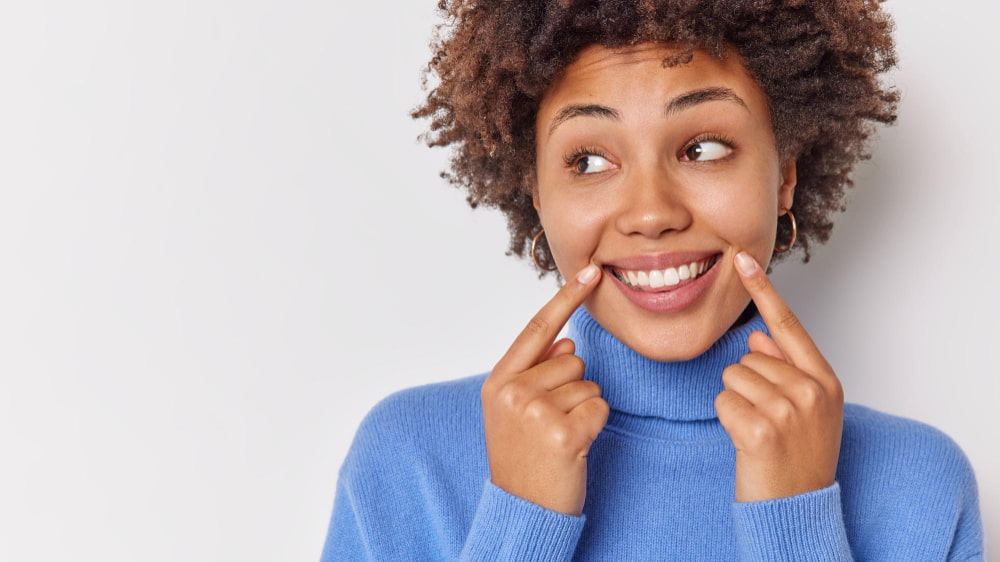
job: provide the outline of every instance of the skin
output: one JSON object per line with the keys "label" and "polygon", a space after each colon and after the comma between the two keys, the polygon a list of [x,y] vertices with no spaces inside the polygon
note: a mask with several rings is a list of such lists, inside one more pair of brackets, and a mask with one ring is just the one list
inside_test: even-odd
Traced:
{"label": "skin", "polygon": [[[588,46],[543,95],[536,122],[537,187],[533,197],[555,261],[568,282],[531,320],[484,382],[482,393],[487,452],[493,482],[509,492],[547,508],[572,515],[580,515],[585,501],[587,451],[606,423],[609,407],[595,382],[582,380],[585,367],[569,339],[554,341],[573,311],[582,304],[616,338],[646,357],[663,361],[687,360],[704,352],[733,325],[752,297],[774,338],[755,331],[749,338],[750,353],[722,373],[725,389],[715,400],[717,412],[736,449],[735,500],[754,501],[791,496],[832,485],[839,453],[844,397],[836,375],[763,272],[772,255],[779,209],[791,207],[795,183],[795,163],[779,161],[765,96],[735,54],[720,60],[698,51],[689,64],[664,69],[660,62],[675,49],[665,44],[644,44],[622,50]],[[704,293],[688,307],[672,312],[650,312],[630,302],[601,265],[618,258],[678,251],[712,252],[721,255],[714,278]],[[664,105],[690,92],[707,90],[727,95],[703,96],[665,114]],[[611,111],[580,111],[567,118],[566,107],[599,105]],[[687,149],[700,140],[701,156]]]}

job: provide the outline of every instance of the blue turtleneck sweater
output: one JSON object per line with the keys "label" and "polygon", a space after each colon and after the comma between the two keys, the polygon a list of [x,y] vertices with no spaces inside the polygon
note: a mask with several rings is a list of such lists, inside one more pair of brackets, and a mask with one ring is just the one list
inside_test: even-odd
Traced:
{"label": "blue turtleneck sweater", "polygon": [[479,389],[486,375],[414,388],[394,394],[376,405],[361,424],[341,471],[322,561],[385,560],[808,560],[875,560],[880,561],[983,560],[983,539],[974,474],[964,454],[950,438],[930,426],[847,403],[836,482],[830,487],[787,498],[743,503],[734,501],[735,450],[714,409],[714,398],[722,390],[721,371],[748,351],[746,341],[752,330],[767,330],[759,316],[727,333],[701,356],[682,362],[657,362],[644,358],[617,340],[580,307],[570,319],[570,336],[586,366],[585,377],[598,383],[611,409],[607,425],[589,449],[586,501],[582,516],[575,517],[548,510],[504,491],[489,481]]}

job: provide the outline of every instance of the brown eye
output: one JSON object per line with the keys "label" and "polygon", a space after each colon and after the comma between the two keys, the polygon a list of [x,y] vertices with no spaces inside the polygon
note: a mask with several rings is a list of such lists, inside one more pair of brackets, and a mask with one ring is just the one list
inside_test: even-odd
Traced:
{"label": "brown eye", "polygon": [[587,155],[579,158],[574,165],[575,171],[580,174],[589,174],[604,171],[611,168],[611,163],[603,157],[594,155]]}
{"label": "brown eye", "polygon": [[708,161],[715,160],[726,157],[732,152],[732,148],[720,142],[712,141],[703,141],[692,145],[685,150],[683,158],[687,161]]}

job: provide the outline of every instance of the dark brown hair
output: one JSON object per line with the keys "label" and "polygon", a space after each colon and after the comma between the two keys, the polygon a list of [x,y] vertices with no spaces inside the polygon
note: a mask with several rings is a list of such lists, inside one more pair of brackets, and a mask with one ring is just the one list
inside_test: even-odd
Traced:
{"label": "dark brown hair", "polygon": [[[431,118],[430,131],[423,137],[430,146],[452,146],[450,169],[441,176],[467,191],[469,205],[496,207],[506,215],[511,238],[509,252],[523,257],[540,225],[531,196],[535,165],[535,119],[541,96],[552,81],[587,45],[598,44],[613,48],[645,42],[671,42],[684,49],[664,66],[688,63],[695,47],[721,58],[729,47],[737,51],[769,100],[774,132],[781,157],[797,159],[797,184],[794,211],[798,224],[797,247],[808,262],[810,244],[829,240],[833,211],[844,211],[845,187],[851,185],[850,172],[857,161],[867,158],[866,143],[876,123],[893,123],[899,93],[881,84],[877,76],[896,64],[891,19],[874,0],[442,0],[437,4],[446,21],[438,26],[425,76],[440,79],[423,104],[413,111],[413,118]],[[791,233],[788,221],[779,221],[778,239],[786,242]],[[555,265],[545,247],[537,253],[543,264]]]}

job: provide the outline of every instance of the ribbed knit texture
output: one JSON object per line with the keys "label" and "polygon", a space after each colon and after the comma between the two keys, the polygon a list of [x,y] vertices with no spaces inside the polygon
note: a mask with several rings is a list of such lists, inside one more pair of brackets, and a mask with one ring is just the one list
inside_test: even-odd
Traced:
{"label": "ribbed knit texture", "polygon": [[835,483],[830,487],[789,498],[733,504],[733,513],[739,550],[745,559],[758,561],[781,560],[793,561],[850,559],[846,530],[840,518],[841,508],[839,484]]}
{"label": "ribbed knit texture", "polygon": [[[736,362],[748,352],[747,337],[755,330],[768,331],[760,315],[726,333],[707,351],[694,359],[678,362],[659,362],[644,357],[622,343],[603,328],[582,306],[572,315],[569,325],[569,335],[576,345],[576,354],[584,360],[586,367],[585,378],[593,380],[601,386],[602,396],[613,409],[635,415],[678,421],[705,420],[717,418],[713,400],[724,388],[721,377],[722,370]],[[719,376],[705,376],[711,373]]]}
{"label": "ribbed knit texture", "polygon": [[[488,482],[484,487],[481,500],[461,557],[464,560],[565,560],[571,557],[583,525],[583,518],[554,513],[528,501],[515,496]],[[497,540],[497,537],[519,537],[516,541]]]}
{"label": "ribbed knit texture", "polygon": [[645,359],[614,338],[581,307],[570,320],[570,333],[586,366],[585,377],[597,382],[612,409],[607,425],[589,450],[587,497],[581,518],[550,511],[498,488],[489,481],[479,391],[485,375],[410,389],[385,398],[364,420],[340,472],[334,510],[321,560],[614,560],[876,560],[881,561],[982,560],[983,541],[975,479],[964,453],[947,436],[926,425],[852,404],[845,405],[844,431],[836,481],[833,486],[787,498],[744,503],[734,502],[735,451],[714,410],[714,397],[722,390],[721,371],[745,354],[748,333],[766,327],[758,316],[726,334],[704,354],[689,361],[666,363]]}

